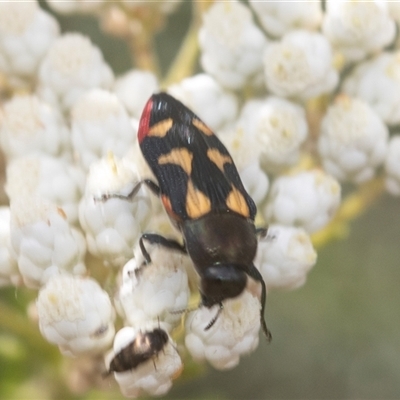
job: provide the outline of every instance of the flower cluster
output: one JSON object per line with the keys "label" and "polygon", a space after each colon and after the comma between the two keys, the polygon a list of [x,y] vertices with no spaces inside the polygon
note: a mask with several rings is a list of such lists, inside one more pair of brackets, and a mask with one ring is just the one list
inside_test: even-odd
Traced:
{"label": "flower cluster", "polygon": [[[394,44],[399,10],[385,1],[356,2],[349,0],[326,0],[324,10],[319,2],[236,1],[215,1],[206,9],[194,8],[202,17],[197,34],[202,72],[185,75],[165,84],[151,67],[149,52],[142,52],[146,37],[162,28],[166,16],[178,7],[180,2],[77,1],[61,2],[48,0],[49,6],[62,13],[92,13],[100,18],[106,31],[133,40],[139,67],[116,76],[97,46],[81,33],[60,33],[58,21],[35,1],[0,3],[0,146],[7,162],[5,190],[10,204],[0,207],[0,286],[25,286],[37,291],[36,312],[40,332],[47,341],[58,346],[64,357],[91,357],[103,373],[112,372],[124,396],[164,395],[183,369],[183,362],[207,362],[217,369],[231,369],[239,363],[240,357],[255,350],[259,342],[260,286],[250,278],[241,296],[223,301],[223,308],[198,306],[199,300],[199,278],[188,255],[140,239],[143,232],[155,232],[182,241],[154,195],[143,185],[134,190],[142,179],[154,178],[140,151],[137,136],[140,115],[149,96],[162,88],[188,106],[217,134],[231,154],[244,185],[258,207],[257,226],[269,225],[267,236],[260,238],[254,263],[263,278],[270,296],[277,289],[296,289],[304,284],[318,257],[312,240],[328,230],[343,202],[340,185],[347,181],[354,192],[373,180],[381,180],[389,193],[400,196],[400,135],[394,133],[400,121],[400,55]],[[148,339],[154,331],[164,331],[162,343]]]}

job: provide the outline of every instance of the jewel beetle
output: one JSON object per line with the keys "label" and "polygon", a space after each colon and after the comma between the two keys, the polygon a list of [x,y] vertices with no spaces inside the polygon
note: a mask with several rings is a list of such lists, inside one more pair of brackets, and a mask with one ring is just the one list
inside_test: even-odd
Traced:
{"label": "jewel beetle", "polygon": [[168,334],[162,328],[155,328],[153,331],[139,332],[133,341],[119,351],[113,358],[110,363],[107,375],[113,372],[123,372],[135,369],[141,364],[151,359],[154,359],[158,354],[167,344],[169,340]]}
{"label": "jewel beetle", "polygon": [[143,183],[160,198],[167,213],[174,225],[180,230],[184,241],[184,245],[157,234],[145,233],[140,240],[140,247],[147,263],[152,261],[143,243],[144,240],[187,253],[190,257],[201,280],[200,285],[201,305],[209,308],[215,305],[220,305],[218,313],[204,329],[209,329],[215,322],[222,308],[224,300],[236,297],[245,290],[248,275],[261,284],[261,297],[260,320],[262,329],[268,340],[272,339],[264,318],[266,298],[266,285],[260,273],[253,263],[257,251],[258,237],[266,234],[266,228],[256,228],[254,222],[257,210],[256,205],[245,189],[233,160],[224,145],[207,125],[193,112],[169,94],[162,92],[151,96],[145,106],[139,123],[138,140],[141,150],[157,181],[146,179],[138,183],[128,196],[116,196],[121,198],[134,197]]}

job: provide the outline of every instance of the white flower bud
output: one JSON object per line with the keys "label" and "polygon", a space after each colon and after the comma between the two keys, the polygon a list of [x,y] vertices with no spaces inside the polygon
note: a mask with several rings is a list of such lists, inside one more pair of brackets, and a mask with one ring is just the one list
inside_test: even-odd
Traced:
{"label": "white flower bud", "polygon": [[265,100],[251,100],[244,105],[238,124],[245,133],[246,131],[246,136],[254,136],[259,153],[261,166],[268,172],[274,173],[279,172],[283,169],[293,165],[297,163],[300,155],[300,148],[306,139],[308,132],[308,127],[304,109],[300,106],[287,100],[276,97],[270,97]]}
{"label": "white flower bud", "polygon": [[328,41],[322,34],[301,30],[288,32],[280,41],[269,45],[264,54],[264,69],[267,88],[273,93],[279,96],[298,98],[303,100],[318,96],[333,91],[338,82],[338,74],[332,65],[332,52],[331,47]]}
{"label": "white flower bud", "polygon": [[157,77],[152,73],[148,71],[133,69],[116,79],[114,86],[114,91],[117,96],[131,116],[136,118],[140,118],[144,107],[151,95],[159,91],[159,87]]}
{"label": "white flower bud", "polygon": [[304,228],[308,233],[312,233],[324,227],[334,216],[340,204],[341,188],[338,182],[331,176],[320,170],[313,170],[286,176],[281,176],[274,181],[271,186],[268,202],[265,211],[265,217],[268,222],[292,226],[296,226]]}
{"label": "white flower bud", "polygon": [[234,94],[223,89],[216,80],[206,74],[199,74],[182,80],[179,84],[171,85],[167,92],[183,103],[200,117],[212,130],[217,131],[232,123],[236,119],[238,108],[238,99]]}
{"label": "white flower bud", "polygon": [[49,202],[39,198],[28,195],[11,200],[11,223],[10,234],[12,246],[17,256],[19,270],[27,287],[38,288],[44,284],[52,275],[57,274],[61,271],[67,271],[75,275],[82,275],[87,271],[83,261],[86,249],[84,237],[79,231],[68,224],[65,213],[62,209]]}
{"label": "white flower bud", "polygon": [[[170,389],[172,385],[172,380],[179,376],[183,368],[182,361],[170,337],[168,342],[161,351],[160,351],[153,357],[145,362],[141,363],[135,368],[127,371],[113,373],[123,395],[127,397],[139,397],[144,392],[152,396],[161,396],[167,393]],[[130,327],[124,327],[115,335],[113,350],[116,355],[133,341],[141,334],[141,330]]]}
{"label": "white flower bud", "polygon": [[190,313],[186,320],[186,330],[185,345],[196,362],[207,360],[214,368],[222,370],[231,369],[238,365],[241,355],[247,354],[255,350],[259,342],[260,316],[260,302],[258,298],[252,295],[249,291],[245,290],[241,295],[235,298],[225,300],[223,304],[223,308],[213,326],[206,330],[205,329],[216,315],[218,311],[218,306],[214,306],[210,308],[202,307]]}
{"label": "white flower bud", "polygon": [[115,313],[108,295],[95,280],[89,278],[77,277],[66,274],[61,274],[52,277],[40,291],[37,301],[37,307],[39,319],[39,327],[42,334],[49,342],[57,345],[62,353],[67,356],[74,356],[91,353],[98,353],[105,350],[111,343],[115,334],[114,323]]}
{"label": "white flower bud", "polygon": [[201,63],[204,70],[213,77],[223,86],[230,89],[240,89],[249,83],[259,86],[262,82],[262,53],[267,43],[267,39],[258,27],[254,24],[250,10],[237,0],[226,2],[215,2],[203,16],[203,24],[199,32],[199,41],[202,52]]}
{"label": "white flower bud", "polygon": [[348,62],[356,62],[361,60],[369,54],[379,51],[392,42],[395,36],[396,30],[396,25],[389,15],[387,2],[382,0],[364,1],[340,0],[326,0],[326,11],[323,23],[323,32],[334,48],[340,52]]}
{"label": "white flower bud", "polygon": [[47,0],[48,5],[54,10],[59,13],[67,14],[78,13],[92,13],[97,11],[104,7],[106,0],[70,0],[66,1],[52,0]]}
{"label": "white flower bud", "polygon": [[324,169],[340,181],[350,181],[356,183],[361,183],[372,178],[375,174],[375,170],[384,160],[386,154],[388,142],[388,128],[370,106],[365,102],[342,95],[337,98],[334,104],[330,106],[322,121],[320,138],[318,143],[319,151]]}
{"label": "white flower bud", "polygon": [[99,89],[94,89],[84,94],[75,104],[71,112],[71,129],[73,146],[78,155],[80,162],[87,170],[91,163],[105,156],[110,152],[119,157],[123,156],[136,137],[136,132],[125,109],[115,94]]}
{"label": "white flower bud", "polygon": [[159,245],[151,245],[146,239],[143,244],[150,255],[152,263],[144,264],[144,257],[138,247],[135,252],[135,258],[129,261],[124,267],[122,275],[122,283],[116,299],[118,303],[118,308],[128,325],[139,327],[150,321],[161,322],[169,332],[180,320],[182,314],[173,312],[187,309],[190,294],[186,269],[192,267],[190,259],[180,252],[169,250]]}
{"label": "white flower bud", "polygon": [[40,8],[37,1],[18,2],[6,1],[0,3],[0,71],[8,77],[11,84],[20,84],[27,83],[33,79],[37,72],[39,64],[50,46],[59,33],[59,25],[55,18]]}
{"label": "white flower bud", "polygon": [[10,211],[9,207],[3,206],[0,209],[0,288],[3,286],[13,285],[17,286],[21,284],[22,279],[20,274],[19,274],[16,256],[12,248],[10,240]]}
{"label": "white flower bud", "polygon": [[273,224],[268,227],[268,232],[267,237],[260,240],[258,246],[257,254],[254,263],[260,271],[268,289],[294,289],[300,287],[305,283],[307,274],[316,262],[317,254],[313,247],[310,237],[302,228],[298,228],[287,226]]}
{"label": "white flower bud", "polygon": [[102,88],[107,89],[111,88],[114,78],[111,68],[104,62],[103,57],[99,49],[91,43],[87,37],[77,33],[70,33],[62,36],[55,41],[49,50],[40,67],[39,74],[39,83],[38,92],[39,96],[51,104],[58,106],[65,111],[69,111],[75,102],[84,92],[93,88]]}
{"label": "white flower bud", "polygon": [[142,229],[150,214],[150,201],[143,186],[132,199],[110,198],[106,200],[101,200],[102,195],[115,194],[128,195],[140,180],[136,171],[131,168],[131,164],[124,159],[120,160],[109,157],[92,164],[87,179],[85,194],[79,205],[79,217],[82,228],[85,232],[89,252],[103,259],[106,265],[121,266],[133,256],[133,248],[140,236]]}
{"label": "white flower bud", "polygon": [[65,158],[70,157],[70,133],[61,115],[57,109],[51,107],[34,96],[14,96],[12,100],[8,101],[0,111],[0,140],[2,148],[7,158],[10,159],[30,154],[45,154],[57,157],[61,156]]}
{"label": "white flower bud", "polygon": [[384,52],[377,57],[359,64],[350,74],[344,82],[343,87],[344,92],[354,97],[357,97],[367,102],[378,114],[382,118],[384,122],[390,125],[396,125],[400,123],[400,52],[391,53]]}
{"label": "white flower bud", "polygon": [[302,29],[315,30],[319,28],[322,20],[322,11],[320,2],[315,0],[287,1],[265,0],[261,1],[257,0],[249,0],[249,3],[265,30],[273,37],[280,37],[294,29]]}
{"label": "white flower bud", "polygon": [[385,163],[385,183],[387,191],[391,194],[396,196],[400,196],[400,135],[395,135],[390,139],[387,153]]}
{"label": "white flower bud", "polygon": [[24,196],[35,195],[50,201],[59,206],[64,210],[70,223],[76,224],[78,220],[78,204],[84,190],[85,180],[85,175],[83,170],[61,159],[47,156],[26,156],[15,159],[7,167],[7,176],[6,191],[8,196],[11,200],[19,196]]}

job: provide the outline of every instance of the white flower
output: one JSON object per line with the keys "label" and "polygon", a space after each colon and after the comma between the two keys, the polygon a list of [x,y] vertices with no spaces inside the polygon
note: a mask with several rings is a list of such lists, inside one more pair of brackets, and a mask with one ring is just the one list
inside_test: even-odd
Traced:
{"label": "white flower", "polygon": [[273,43],[268,46],[264,54],[264,69],[267,88],[273,93],[279,96],[298,98],[302,100],[321,95],[333,91],[338,82],[338,74],[332,65],[332,50],[328,41],[322,34],[301,30],[296,30],[288,33],[278,42]]}
{"label": "white flower", "polygon": [[390,16],[397,22],[399,22],[400,20],[400,2],[396,1],[387,1],[387,5],[389,13]]}
{"label": "white flower", "polygon": [[287,167],[294,165],[298,161],[300,153],[300,148],[307,136],[308,132],[308,127],[304,109],[300,106],[287,100],[276,97],[269,97],[264,100],[251,100],[246,103],[242,110],[238,123],[240,127],[245,133],[245,137],[254,136],[259,153],[261,166],[268,172],[274,173],[278,172]]}
{"label": "white flower", "polygon": [[67,14],[74,13],[92,13],[99,10],[104,7],[105,0],[70,0],[66,1],[54,0],[47,0],[48,5],[54,10],[59,13],[63,13]]}
{"label": "white flower", "polygon": [[234,129],[230,129],[224,132],[220,135],[220,139],[227,148],[237,168],[245,189],[253,199],[256,204],[260,203],[264,200],[269,188],[269,180],[267,175],[262,169],[260,165],[260,154],[261,148],[254,135],[247,134],[240,126]]}
{"label": "white flower", "polygon": [[67,271],[79,276],[87,272],[83,261],[86,249],[84,237],[79,231],[68,224],[65,213],[62,209],[49,202],[39,198],[26,195],[12,200],[11,207],[11,226],[10,233],[11,243],[17,257],[19,270],[27,287],[37,288],[44,284],[52,275],[57,274],[61,271]]}
{"label": "white flower", "polygon": [[51,107],[34,96],[29,96],[17,95],[7,102],[0,111],[0,139],[2,148],[7,158],[10,159],[30,154],[47,154],[53,156],[70,157],[70,133],[61,115],[57,109]]}
{"label": "white flower", "polygon": [[90,353],[98,353],[105,350],[111,343],[115,334],[114,323],[115,313],[108,295],[95,280],[88,278],[71,276],[67,274],[61,274],[52,277],[40,291],[37,301],[37,307],[39,319],[39,327],[42,334],[50,343],[56,344],[64,355],[73,356]]}
{"label": "white flower", "polygon": [[249,9],[237,1],[222,2],[220,1],[213,4],[203,16],[203,24],[199,32],[199,41],[202,52],[201,63],[204,70],[213,77],[223,86],[230,89],[239,89],[250,83],[257,86],[261,85],[262,67],[262,53],[267,43],[267,39],[254,23]]}
{"label": "white flower", "polygon": [[68,111],[79,97],[86,91],[93,88],[99,88],[108,89],[112,86],[114,79],[112,71],[108,65],[104,62],[103,57],[99,49],[91,43],[87,37],[77,33],[68,33],[55,40],[45,57],[40,67],[38,79],[39,83],[38,92],[39,96],[51,104],[58,106],[64,111]]}
{"label": "white flower", "polygon": [[36,195],[46,199],[61,207],[65,212],[70,223],[76,224],[78,220],[78,203],[84,190],[85,180],[86,179],[83,170],[61,159],[48,156],[24,156],[16,159],[7,165],[7,176],[6,191],[8,196],[11,200],[19,196]]}
{"label": "white flower", "polygon": [[39,64],[50,46],[59,33],[59,25],[55,18],[40,8],[38,2],[34,0],[33,1],[21,2],[5,1],[0,3],[0,71],[7,76],[12,84],[27,83],[33,79],[37,72]]}
{"label": "white flower", "polygon": [[238,108],[238,98],[232,93],[223,89],[217,81],[210,76],[203,73],[184,79],[178,84],[173,85],[168,88],[168,93],[183,103],[200,117],[212,130],[217,131],[232,123],[236,119]]}
{"label": "white flower", "polygon": [[238,365],[241,355],[247,354],[255,350],[259,343],[260,313],[260,302],[258,298],[252,295],[249,291],[245,290],[240,296],[232,299],[225,300],[223,304],[223,308],[213,326],[206,330],[205,329],[217,314],[219,305],[214,306],[210,308],[202,307],[189,314],[186,320],[186,330],[185,345],[196,362],[207,360],[214,368],[222,370],[231,369]]}
{"label": "white flower", "polygon": [[369,54],[379,51],[392,42],[396,33],[396,26],[394,20],[389,16],[388,7],[388,2],[380,0],[366,1],[340,0],[326,0],[326,11],[323,23],[323,32],[335,49],[342,53],[346,61],[351,62],[357,62],[364,58]]}
{"label": "white flower", "polygon": [[361,100],[349,98],[346,94],[337,98],[334,104],[329,107],[321,125],[321,132],[318,145],[324,169],[340,181],[351,181],[355,183],[360,183],[370,179],[374,176],[376,168],[383,162],[386,154],[388,142],[388,128],[370,106]]}
{"label": "white flower", "polygon": [[305,283],[307,274],[316,263],[317,255],[314,249],[309,235],[301,228],[273,224],[268,227],[268,232],[267,237],[260,240],[258,246],[257,254],[254,263],[260,271],[268,289],[294,289],[300,287]]}
{"label": "white flower", "polygon": [[78,155],[80,162],[87,170],[91,163],[105,156],[110,152],[114,153],[117,157],[122,157],[136,138],[136,132],[129,117],[127,112],[115,94],[109,92],[101,89],[94,89],[84,94],[75,104],[71,111],[71,127],[72,141],[74,149]]}
{"label": "white flower", "polygon": [[117,296],[118,309],[124,318],[127,325],[138,327],[150,321],[161,321],[168,331],[180,321],[182,315],[173,311],[181,311],[186,309],[190,295],[186,270],[191,263],[188,257],[176,251],[169,250],[159,245],[152,245],[145,239],[144,245],[151,258],[151,264],[145,264],[143,256],[138,247],[135,252],[135,258],[129,261],[124,267],[122,274],[122,283]]}
{"label": "white flower", "polygon": [[285,225],[303,227],[308,233],[312,233],[324,227],[333,217],[340,204],[341,190],[339,183],[331,176],[320,170],[314,170],[298,173],[296,175],[280,176],[272,183],[266,208],[265,213],[266,220],[270,223],[276,223]]}
{"label": "white flower", "polygon": [[[168,343],[156,355],[145,362],[141,363],[135,368],[127,371],[114,373],[114,376],[124,396],[135,398],[143,394],[143,391],[152,396],[161,396],[168,392],[172,385],[172,380],[178,377],[183,368],[182,361],[170,337]],[[124,327],[115,335],[113,350],[114,355],[117,354],[137,338],[138,335],[142,334],[141,330],[130,327]]]}
{"label": "white flower", "polygon": [[385,183],[387,191],[393,195],[400,196],[400,135],[395,135],[390,139],[387,153],[385,163]]}
{"label": "white flower", "polygon": [[269,34],[275,37],[280,37],[294,29],[303,29],[316,30],[320,26],[322,19],[322,11],[320,2],[313,0],[289,1],[263,0],[249,0],[249,3],[255,12],[262,25]]}
{"label": "white flower", "polygon": [[87,179],[85,193],[79,205],[79,217],[82,228],[86,235],[88,250],[93,254],[103,259],[106,265],[121,266],[133,256],[133,248],[140,236],[142,229],[150,214],[150,202],[143,187],[132,199],[111,198],[104,201],[100,200],[102,195],[118,194],[127,196],[133,189],[139,181],[139,177],[137,173],[126,160],[122,160],[111,158],[99,160],[91,166]]}
{"label": "white flower", "polygon": [[16,256],[12,249],[10,238],[10,211],[9,207],[1,206],[0,209],[0,287],[10,285],[20,285],[22,279],[20,274],[19,274]]}
{"label": "white flower", "polygon": [[117,96],[131,116],[136,118],[140,118],[144,107],[151,95],[159,91],[159,87],[157,78],[152,72],[136,69],[132,69],[123,75],[117,78],[114,85],[114,91]]}
{"label": "white flower", "polygon": [[343,87],[344,92],[354,97],[358,97],[371,105],[371,106],[385,122],[390,125],[397,125],[400,121],[400,52],[391,53],[385,52],[371,60],[360,63],[351,73],[344,82]]}

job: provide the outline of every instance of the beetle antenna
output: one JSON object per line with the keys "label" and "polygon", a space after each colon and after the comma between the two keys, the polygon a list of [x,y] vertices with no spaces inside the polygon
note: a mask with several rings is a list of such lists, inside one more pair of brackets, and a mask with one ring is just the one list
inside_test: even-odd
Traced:
{"label": "beetle antenna", "polygon": [[219,303],[219,308],[217,312],[217,313],[207,325],[204,329],[204,330],[208,330],[214,325],[223,309],[224,308],[222,302]]}
{"label": "beetle antenna", "polygon": [[260,316],[260,321],[262,330],[268,341],[269,343],[272,339],[271,333],[267,327],[264,315],[266,304],[266,286],[261,274],[260,273],[258,269],[253,265],[252,266],[248,271],[248,275],[257,281],[260,282],[262,289],[260,303],[261,303]]}

